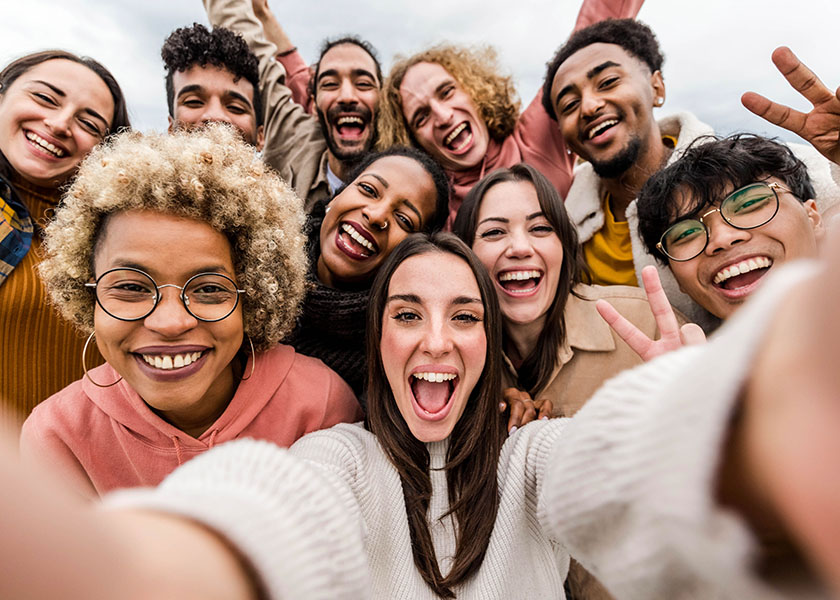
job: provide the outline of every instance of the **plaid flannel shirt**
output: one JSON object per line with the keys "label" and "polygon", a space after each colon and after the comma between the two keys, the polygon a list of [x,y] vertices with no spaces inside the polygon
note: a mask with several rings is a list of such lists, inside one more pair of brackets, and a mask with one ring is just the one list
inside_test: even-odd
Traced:
{"label": "plaid flannel shirt", "polygon": [[26,208],[20,200],[11,185],[4,178],[0,177],[0,285],[2,285],[15,267],[19,264],[31,247],[34,229],[32,220]]}

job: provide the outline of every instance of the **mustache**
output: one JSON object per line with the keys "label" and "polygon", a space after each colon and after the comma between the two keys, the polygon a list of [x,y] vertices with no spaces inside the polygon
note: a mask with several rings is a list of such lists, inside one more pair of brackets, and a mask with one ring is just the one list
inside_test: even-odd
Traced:
{"label": "mustache", "polygon": [[372,111],[365,105],[357,103],[339,103],[327,109],[326,115],[329,122],[335,122],[340,116],[353,115],[357,116],[367,123],[371,123],[373,116]]}
{"label": "mustache", "polygon": [[[588,135],[585,131],[588,129],[588,125],[594,121],[602,116],[602,114],[599,114],[587,119],[585,126],[579,130],[577,135],[579,142],[583,143],[588,141]],[[615,113],[616,117],[619,121],[623,121],[625,119],[626,113],[624,110],[618,107],[615,107]]]}

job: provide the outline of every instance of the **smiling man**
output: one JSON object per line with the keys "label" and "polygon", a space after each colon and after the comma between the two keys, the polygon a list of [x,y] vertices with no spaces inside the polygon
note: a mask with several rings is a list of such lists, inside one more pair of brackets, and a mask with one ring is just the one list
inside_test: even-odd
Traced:
{"label": "smiling man", "polygon": [[265,111],[265,138],[264,159],[290,184],[304,201],[308,212],[318,200],[330,198],[359,159],[372,148],[376,138],[375,119],[381,84],[381,68],[369,43],[354,37],[345,37],[325,43],[312,78],[311,96],[315,113],[311,114],[298,101],[303,91],[296,86],[296,81],[309,81],[309,71],[292,44],[279,48],[266,38],[268,33],[248,0],[204,0],[208,16],[213,25],[229,28],[241,34],[259,61],[259,91]]}
{"label": "smiling man", "polygon": [[199,24],[174,30],[164,43],[161,52],[166,71],[166,84],[170,130],[186,128],[211,122],[225,122],[237,128],[245,140],[259,151],[263,145],[262,107],[257,93],[258,81],[257,60],[242,38],[230,30],[217,28],[211,31]]}
{"label": "smiling man", "polygon": [[681,158],[652,176],[643,187],[637,201],[640,234],[648,252],[669,269],[681,291],[703,309],[718,319],[727,319],[757,290],[767,273],[786,261],[814,257],[824,230],[814,197],[814,186],[805,165],[787,146],[762,137],[743,134],[709,141],[701,138],[687,150]]}

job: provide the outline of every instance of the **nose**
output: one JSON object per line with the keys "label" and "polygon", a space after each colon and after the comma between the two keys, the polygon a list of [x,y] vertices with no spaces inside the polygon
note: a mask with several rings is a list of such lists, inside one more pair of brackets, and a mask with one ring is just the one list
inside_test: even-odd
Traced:
{"label": "nose", "polygon": [[750,231],[735,228],[725,221],[720,214],[719,208],[714,208],[703,215],[701,219],[709,232],[709,240],[705,250],[708,255],[713,255],[750,239]]}
{"label": "nose", "polygon": [[437,358],[445,356],[451,352],[454,346],[448,319],[441,315],[432,317],[427,321],[428,325],[423,340],[423,345],[422,349],[425,355],[433,358]]}
{"label": "nose", "polygon": [[594,116],[599,114],[602,110],[605,104],[605,102],[601,95],[596,93],[584,91],[581,97],[581,114],[584,116]]}
{"label": "nose", "polygon": [[220,100],[215,98],[207,102],[204,106],[204,110],[201,116],[201,121],[204,123],[219,122],[232,124],[229,114],[224,108]]}
{"label": "nose", "polygon": [[175,338],[197,326],[198,320],[187,311],[185,306],[181,299],[180,290],[176,288],[162,290],[160,300],[151,314],[144,319],[144,326],[148,329],[154,331],[167,338]]}
{"label": "nose", "polygon": [[346,78],[341,80],[339,87],[339,94],[337,100],[338,102],[349,103],[357,101],[356,90],[352,80]]}
{"label": "nose", "polygon": [[532,255],[533,249],[530,239],[526,231],[516,228],[511,230],[508,236],[508,244],[505,250],[505,255],[510,258],[526,258]]}
{"label": "nose", "polygon": [[364,206],[362,210],[362,213],[368,223],[374,228],[379,230],[383,230],[387,227],[390,211],[390,203],[383,199],[382,201],[372,202]]}
{"label": "nose", "polygon": [[62,137],[68,137],[70,134],[71,124],[74,118],[75,118],[73,113],[69,108],[66,110],[56,110],[52,112],[48,118],[43,121],[54,135]]}
{"label": "nose", "polygon": [[451,123],[453,115],[453,111],[449,105],[443,102],[436,100],[432,100],[430,103],[430,112],[435,124],[439,126],[446,126]]}

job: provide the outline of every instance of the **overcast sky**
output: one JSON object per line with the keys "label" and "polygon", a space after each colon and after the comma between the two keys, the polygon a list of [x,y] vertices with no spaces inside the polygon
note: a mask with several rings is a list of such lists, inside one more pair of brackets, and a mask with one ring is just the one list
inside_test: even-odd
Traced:
{"label": "overcast sky", "polygon": [[[689,109],[722,133],[745,130],[795,139],[789,134],[754,117],[740,105],[740,94],[748,89],[805,110],[810,105],[791,90],[769,60],[773,48],[788,44],[833,90],[840,84],[840,0],[648,0],[638,16],[656,31],[666,57],[664,72],[668,99],[660,114]],[[489,43],[497,48],[503,68],[514,74],[523,103],[529,102],[540,86],[546,61],[569,34],[580,3],[570,0],[354,0],[313,0],[309,2],[268,0],[279,19],[308,62],[315,59],[322,39],[350,32],[365,36],[378,48],[386,73],[396,53],[409,54],[441,40],[467,44]],[[26,53],[55,46],[94,57],[111,69],[125,90],[133,125],[142,130],[165,128],[167,111],[159,50],[164,39],[175,27],[207,21],[200,0],[0,0],[0,65]],[[513,13],[512,5],[523,9]]]}

